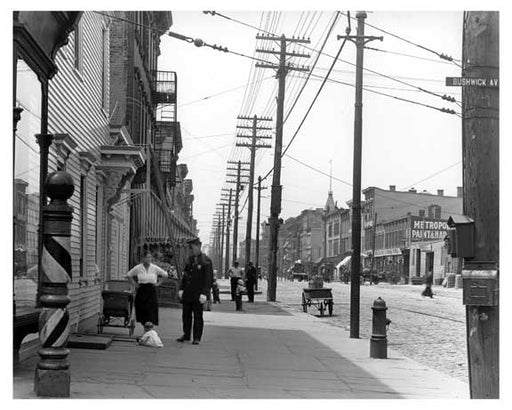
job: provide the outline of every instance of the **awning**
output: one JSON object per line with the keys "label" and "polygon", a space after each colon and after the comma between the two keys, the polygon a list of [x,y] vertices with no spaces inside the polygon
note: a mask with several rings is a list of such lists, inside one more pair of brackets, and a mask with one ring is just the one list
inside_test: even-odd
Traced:
{"label": "awning", "polygon": [[340,262],[336,265],[336,269],[340,270],[339,269],[343,266],[344,267],[348,267],[351,261],[351,255],[347,256]]}

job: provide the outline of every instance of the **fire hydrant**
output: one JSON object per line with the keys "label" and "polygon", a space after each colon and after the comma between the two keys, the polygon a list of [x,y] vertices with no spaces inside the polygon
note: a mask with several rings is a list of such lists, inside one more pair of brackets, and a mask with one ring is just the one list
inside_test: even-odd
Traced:
{"label": "fire hydrant", "polygon": [[387,309],[385,301],[379,298],[374,301],[372,308],[373,312],[372,325],[372,334],[370,342],[370,358],[376,358],[387,359],[387,328],[392,321],[386,318],[386,313]]}

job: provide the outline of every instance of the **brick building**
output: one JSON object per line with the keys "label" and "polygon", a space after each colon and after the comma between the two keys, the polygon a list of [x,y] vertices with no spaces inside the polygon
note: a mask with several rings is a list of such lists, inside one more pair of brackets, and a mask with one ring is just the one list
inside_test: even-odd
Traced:
{"label": "brick building", "polygon": [[[446,196],[443,190],[438,190],[436,195],[411,189],[407,191],[397,191],[395,186],[390,186],[389,191],[373,186],[362,191],[365,197],[362,203],[362,242],[363,264],[370,268],[374,256],[374,269],[381,272],[390,272],[400,277],[407,277],[419,283],[427,272],[433,272],[436,280],[442,279],[447,273],[456,271],[459,265],[457,260],[449,258],[443,246],[443,241],[446,230],[446,222],[449,216],[462,213],[462,187],[457,187],[457,196]],[[338,208],[329,192],[324,214],[325,228],[325,256],[324,261],[336,264],[351,252],[351,219],[350,200],[347,204],[349,209]]]}

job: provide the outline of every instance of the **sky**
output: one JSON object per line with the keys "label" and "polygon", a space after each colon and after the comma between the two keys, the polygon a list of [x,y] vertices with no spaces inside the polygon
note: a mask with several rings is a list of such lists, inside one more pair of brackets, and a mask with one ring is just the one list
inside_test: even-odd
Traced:
{"label": "sky", "polygon": [[[227,160],[249,160],[249,148],[234,148],[238,115],[262,115],[276,117],[277,80],[273,69],[254,68],[254,60],[162,36],[159,69],[176,71],[178,76],[178,119],[181,124],[183,144],[179,162],[188,164],[189,174],[194,184],[194,213],[203,242],[208,243],[214,213],[225,181]],[[363,94],[363,148],[362,187],[396,185],[397,189],[415,187],[418,191],[444,189],[446,195],[456,195],[456,187],[462,185],[461,121],[460,117],[408,102],[401,101],[365,90]],[[441,95],[446,94],[460,100],[460,88],[444,86],[446,76],[460,76],[460,66],[440,59],[434,54],[369,26],[374,26],[432,50],[460,60],[462,41],[462,11],[416,12],[377,12],[368,12],[365,35],[384,36],[383,41],[370,41],[367,46],[385,51],[365,50],[364,67],[364,84],[368,89],[440,108],[448,108],[460,113],[459,105],[417,90],[417,86]],[[283,203],[281,217],[286,218],[297,215],[304,209],[324,206],[327,197],[331,160],[334,198],[343,208],[351,197],[355,89],[348,85],[328,81],[282,162]],[[175,11],[171,31],[226,47],[232,51],[253,56],[257,47],[269,47],[269,42],[256,41],[257,30],[218,16],[207,15],[200,11]],[[279,34],[306,36],[312,40],[308,47],[319,50],[335,15],[334,11],[299,11],[287,12],[215,10],[228,17]],[[311,76],[284,126],[284,145],[289,142],[310,105],[342,42],[335,37],[346,33],[348,18],[340,14]],[[328,78],[354,85],[355,45],[348,41]],[[285,116],[289,111],[308,74],[291,72],[286,79]],[[271,149],[258,150],[255,175],[265,176],[273,166],[274,140]],[[293,58],[291,62],[312,66],[318,54],[299,46],[290,49],[311,54],[310,58]],[[262,199],[262,220],[269,217],[270,199],[268,189]],[[245,206],[240,225],[239,237],[244,238],[246,210]],[[356,22],[351,19],[351,36],[356,34]],[[298,161],[322,171],[324,175],[307,167]],[[271,174],[263,185],[271,186]],[[256,57],[270,58],[259,52]]]}

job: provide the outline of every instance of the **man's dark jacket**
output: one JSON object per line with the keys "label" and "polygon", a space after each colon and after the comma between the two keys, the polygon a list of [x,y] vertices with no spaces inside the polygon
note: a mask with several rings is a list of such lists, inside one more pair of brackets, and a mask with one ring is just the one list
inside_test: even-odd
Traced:
{"label": "man's dark jacket", "polygon": [[207,256],[201,253],[199,256],[190,256],[184,269],[180,289],[183,290],[182,300],[185,302],[193,302],[198,301],[201,294],[208,296],[210,291],[213,279],[213,268],[211,259]]}

